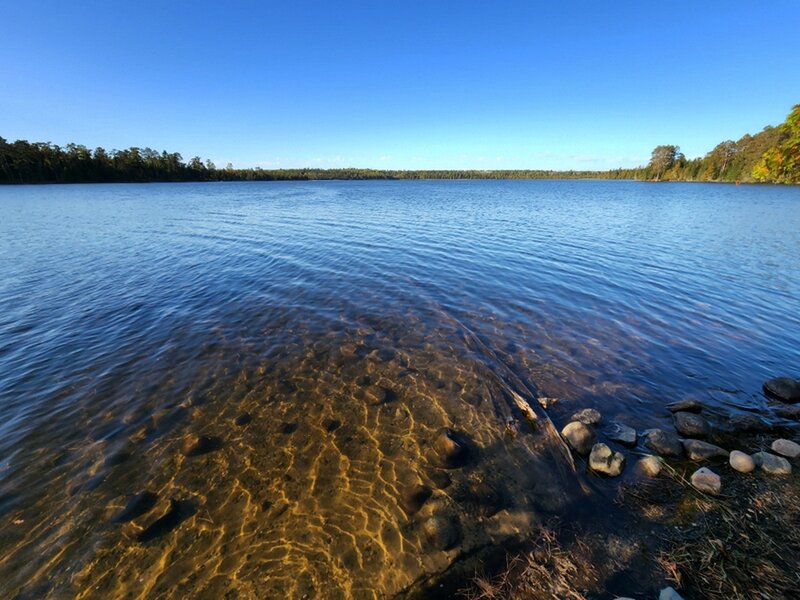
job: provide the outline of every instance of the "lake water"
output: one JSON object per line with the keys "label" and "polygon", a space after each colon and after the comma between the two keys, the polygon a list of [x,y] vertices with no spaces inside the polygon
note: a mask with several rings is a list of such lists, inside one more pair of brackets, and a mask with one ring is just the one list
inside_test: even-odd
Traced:
{"label": "lake water", "polygon": [[[694,396],[722,415],[753,411],[770,416],[771,404],[759,390],[765,378],[800,373],[800,188],[788,187],[585,181],[411,181],[407,182],[300,182],[0,187],[0,581],[5,597],[258,597],[389,597],[418,590],[534,535],[543,517],[574,514],[593,495],[609,494],[606,481],[576,475],[554,433],[576,409],[593,407],[640,430],[671,424],[665,403]],[[466,451],[448,456],[447,428]],[[531,405],[538,419],[529,424],[519,409]]]}

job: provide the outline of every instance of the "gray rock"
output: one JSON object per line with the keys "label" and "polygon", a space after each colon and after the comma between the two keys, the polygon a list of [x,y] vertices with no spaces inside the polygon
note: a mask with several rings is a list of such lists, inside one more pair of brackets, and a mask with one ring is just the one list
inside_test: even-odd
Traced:
{"label": "gray rock", "polygon": [[422,528],[425,538],[432,547],[438,550],[446,550],[451,548],[459,542],[461,537],[460,527],[458,521],[454,518],[443,516],[431,516],[422,523]]}
{"label": "gray rock", "polygon": [[791,465],[785,458],[776,456],[766,452],[758,452],[753,455],[753,459],[756,465],[769,474],[778,475],[790,475],[792,470]]}
{"label": "gray rock", "polygon": [[659,596],[659,600],[684,600],[677,592],[674,588],[670,587],[662,589]]}
{"label": "gray rock", "polygon": [[717,457],[728,457],[729,453],[721,447],[699,440],[688,439],[682,441],[683,446],[686,453],[690,460],[697,461],[706,460]]}
{"label": "gray rock", "polygon": [[662,460],[655,456],[649,455],[651,456],[646,456],[640,459],[637,464],[637,469],[647,475],[647,476],[654,477],[658,476],[662,469]]}
{"label": "gray rock", "polygon": [[604,432],[607,437],[624,445],[632,447],[636,445],[637,441],[637,434],[636,430],[626,425],[616,422],[614,422],[607,427]]}
{"label": "gray rock", "polygon": [[687,399],[679,401],[667,405],[668,410],[674,413],[684,411],[694,413],[698,413],[702,411],[704,407],[700,402],[694,399]]}
{"label": "gray rock", "polygon": [[706,467],[702,467],[693,473],[691,477],[691,483],[697,490],[714,495],[718,495],[721,490],[721,479],[718,475]]}
{"label": "gray rock", "polygon": [[755,468],[755,462],[751,456],[743,452],[736,450],[730,452],[729,461],[731,467],[737,471],[744,473],[751,473]]}
{"label": "gray rock", "polygon": [[751,414],[738,414],[731,416],[728,420],[728,424],[729,428],[738,433],[759,432],[767,432],[772,428],[769,424],[758,416]]}
{"label": "gray rock", "polygon": [[778,407],[775,411],[776,415],[783,418],[798,421],[800,421],[800,406],[794,405],[792,406],[784,406]]}
{"label": "gray rock", "polygon": [[644,445],[657,454],[662,456],[679,457],[683,455],[683,448],[678,438],[673,434],[665,432],[659,429],[652,429],[644,432]]}
{"label": "gray rock", "polygon": [[793,459],[800,456],[800,445],[792,441],[784,439],[779,439],[772,442],[771,448],[775,453]]}
{"label": "gray rock", "polygon": [[619,452],[614,452],[606,444],[598,443],[593,446],[589,458],[589,467],[594,471],[612,477],[620,475],[624,467],[625,461],[625,457]]}
{"label": "gray rock", "polygon": [[573,414],[570,420],[580,422],[586,425],[598,425],[602,420],[602,415],[596,410],[592,408],[585,408]]}
{"label": "gray rock", "polygon": [[596,435],[590,427],[578,421],[574,421],[567,424],[562,430],[562,435],[573,450],[580,455],[588,455],[596,441]]}
{"label": "gray rock", "polygon": [[675,426],[680,434],[689,437],[707,437],[710,432],[710,427],[708,423],[703,417],[689,412],[676,412],[674,415]]}
{"label": "gray rock", "polygon": [[800,380],[787,377],[779,377],[767,381],[763,384],[763,388],[766,394],[787,403],[796,403],[800,402]]}

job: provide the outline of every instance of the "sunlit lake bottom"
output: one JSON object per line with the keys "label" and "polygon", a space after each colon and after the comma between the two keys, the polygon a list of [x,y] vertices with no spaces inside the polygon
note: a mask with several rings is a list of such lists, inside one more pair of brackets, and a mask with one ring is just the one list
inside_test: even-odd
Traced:
{"label": "sunlit lake bottom", "polygon": [[585,464],[573,462],[557,434],[573,412],[588,406],[640,430],[671,425],[667,402],[696,397],[721,416],[772,410],[760,387],[771,376],[800,373],[800,189],[793,187],[591,181],[387,181],[39,186],[0,187],[0,589],[10,598],[389,598],[414,594],[451,575],[467,577],[483,560],[526,543],[548,517],[577,518],[614,492],[608,481],[585,474]]}

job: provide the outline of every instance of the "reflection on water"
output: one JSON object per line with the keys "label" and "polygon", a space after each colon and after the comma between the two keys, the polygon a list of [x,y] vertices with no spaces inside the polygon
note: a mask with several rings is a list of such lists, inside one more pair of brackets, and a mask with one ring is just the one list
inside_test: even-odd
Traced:
{"label": "reflection on water", "polygon": [[[768,376],[800,365],[800,191],[792,188],[592,182],[337,182],[0,188],[0,581],[10,597],[385,597],[417,589],[532,535],[544,515],[570,513],[592,490],[573,470],[550,426],[575,409],[592,405],[641,429],[665,421],[664,403],[691,394],[727,412],[763,406],[759,383]],[[536,398],[558,398],[548,417]],[[529,424],[519,408],[529,402],[538,418]]]}

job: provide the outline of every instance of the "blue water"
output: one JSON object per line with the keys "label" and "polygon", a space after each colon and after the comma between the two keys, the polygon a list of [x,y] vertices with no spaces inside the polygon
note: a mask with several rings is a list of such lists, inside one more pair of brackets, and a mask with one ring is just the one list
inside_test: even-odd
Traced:
{"label": "blue water", "polygon": [[[411,181],[34,186],[0,187],[0,471],[1,573],[14,591],[35,580],[49,593],[98,583],[111,561],[85,548],[108,541],[91,506],[118,508],[124,496],[155,480],[162,489],[176,484],[176,443],[186,432],[218,427],[230,406],[275,414],[276,423],[298,421],[349,395],[349,378],[370,377],[390,392],[386,407],[415,392],[433,401],[408,408],[416,423],[449,424],[462,406],[435,399],[434,388],[451,398],[497,397],[490,384],[476,383],[480,369],[503,370],[523,380],[533,394],[559,400],[551,415],[556,424],[574,409],[591,405],[640,429],[667,424],[666,402],[695,396],[722,414],[753,410],[769,417],[770,403],[759,391],[763,380],[780,374],[800,375],[800,189],[792,187],[586,181]],[[166,593],[195,589],[170,581],[168,560],[157,580]],[[320,454],[298,444],[286,474],[306,464],[296,457]],[[147,572],[155,558],[137,557],[131,578]],[[66,543],[65,553],[45,560],[42,548]],[[380,583],[387,594],[406,585],[400,577]],[[357,345],[353,365],[332,356],[351,356],[347,343]],[[301,532],[297,523],[282,530],[284,541]],[[386,372],[367,365],[380,352]],[[310,568],[308,587],[324,576]],[[255,578],[269,579],[271,567],[266,564]],[[305,494],[288,486],[278,495]],[[360,568],[371,577],[374,571],[363,559]],[[263,436],[279,435],[264,424]],[[87,579],[74,579],[80,567]]]}

